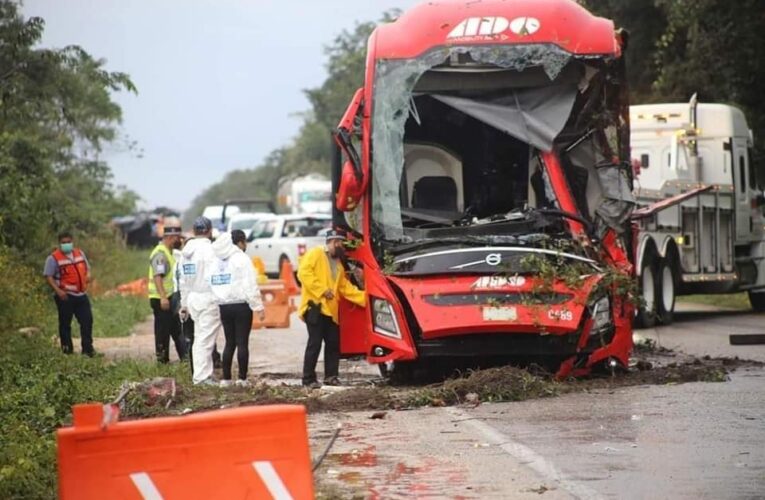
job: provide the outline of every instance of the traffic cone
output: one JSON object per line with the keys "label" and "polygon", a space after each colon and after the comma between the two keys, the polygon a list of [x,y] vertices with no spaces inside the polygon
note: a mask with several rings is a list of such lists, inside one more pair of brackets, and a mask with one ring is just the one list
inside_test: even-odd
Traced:
{"label": "traffic cone", "polygon": [[280,271],[280,280],[283,281],[288,295],[293,295],[298,294],[300,290],[295,277],[293,269],[289,260],[284,260],[282,267]]}

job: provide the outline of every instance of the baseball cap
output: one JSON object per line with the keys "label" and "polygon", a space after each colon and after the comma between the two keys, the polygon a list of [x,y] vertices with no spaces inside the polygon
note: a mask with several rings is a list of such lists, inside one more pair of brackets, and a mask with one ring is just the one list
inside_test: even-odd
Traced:
{"label": "baseball cap", "polygon": [[196,233],[204,233],[212,230],[212,222],[207,218],[203,216],[199,216],[201,217],[196,218],[193,224],[193,231]]}
{"label": "baseball cap", "polygon": [[176,217],[165,217],[164,220],[164,235],[180,235],[182,231],[181,224],[180,220]]}
{"label": "baseball cap", "polygon": [[345,232],[333,229],[330,229],[326,234],[326,241],[334,240],[337,239],[342,240],[346,240],[347,238]]}

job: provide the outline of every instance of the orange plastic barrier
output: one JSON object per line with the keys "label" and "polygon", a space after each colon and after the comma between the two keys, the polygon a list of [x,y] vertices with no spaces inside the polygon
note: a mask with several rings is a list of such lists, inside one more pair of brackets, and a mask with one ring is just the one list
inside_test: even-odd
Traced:
{"label": "orange plastic barrier", "polygon": [[284,281],[288,295],[294,295],[299,293],[300,291],[297,281],[296,282],[294,271],[291,264],[289,260],[285,260],[280,270],[280,281]]}
{"label": "orange plastic barrier", "polygon": [[108,498],[165,500],[203,498],[313,499],[313,485],[304,406],[293,405],[256,406],[213,411],[180,417],[170,417],[115,423],[119,410],[115,405],[87,404],[73,406],[74,426],[57,430],[59,483],[59,498],[87,500]]}
{"label": "orange plastic barrier", "polygon": [[124,284],[119,285],[116,289],[119,294],[125,295],[148,296],[148,278],[144,277]]}
{"label": "orange plastic barrier", "polygon": [[290,315],[294,310],[284,282],[280,280],[272,280],[266,284],[260,285],[262,299],[265,306],[265,319],[262,323],[255,313],[253,317],[252,329],[265,328],[288,328],[290,325]]}

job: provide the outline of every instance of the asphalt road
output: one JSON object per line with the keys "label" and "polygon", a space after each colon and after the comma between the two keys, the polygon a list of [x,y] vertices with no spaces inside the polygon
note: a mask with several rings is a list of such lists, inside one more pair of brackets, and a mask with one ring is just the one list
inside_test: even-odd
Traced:
{"label": "asphalt road", "polygon": [[[483,404],[475,408],[430,408],[408,411],[388,411],[383,419],[370,419],[371,411],[311,415],[308,420],[313,456],[318,455],[338,423],[343,425],[340,436],[317,474],[323,483],[341,485],[343,493],[356,492],[368,498],[613,498],[641,499],[676,498],[765,498],[765,368],[748,368],[732,373],[728,382],[620,388],[517,403]],[[664,347],[699,356],[729,356],[765,362],[765,346],[730,346],[727,335],[765,332],[765,316],[745,312],[716,310],[710,307],[680,305],[674,325],[636,332],[637,337],[651,338]],[[306,335],[304,325],[294,317],[289,329],[257,330],[251,336],[251,376],[267,375],[275,383],[298,383]],[[96,348],[110,356],[152,357],[153,343],[149,321],[125,339],[97,339]],[[363,361],[343,361],[340,376],[347,382],[362,382],[378,372]]]}
{"label": "asphalt road", "polygon": [[[312,416],[310,420],[315,449],[320,447],[325,435],[340,421],[345,426],[326,464],[318,471],[323,480],[347,486],[369,498],[535,498],[718,499],[765,498],[765,368],[748,368],[732,373],[728,382],[636,387],[567,395],[556,398],[515,403],[483,404],[475,408],[435,408],[387,413],[383,420],[371,420],[369,412]],[[744,312],[716,311],[708,306],[682,306],[672,326],[639,331],[638,335],[655,339],[660,345],[695,355],[728,356],[765,361],[765,346],[729,346],[729,333],[757,333],[765,329],[762,316]]]}

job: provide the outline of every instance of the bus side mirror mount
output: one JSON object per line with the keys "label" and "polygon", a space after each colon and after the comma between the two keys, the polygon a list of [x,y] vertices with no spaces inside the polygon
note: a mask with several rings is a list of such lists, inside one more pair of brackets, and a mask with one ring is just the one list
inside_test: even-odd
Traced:
{"label": "bus side mirror mount", "polygon": [[[359,154],[354,145],[354,137],[360,137],[360,130],[363,119],[363,88],[359,88],[356,92],[333,135],[337,147],[335,151],[336,156],[333,162],[333,184],[336,195],[335,204],[336,209],[342,212],[352,211],[356,208],[367,186],[367,177],[364,172]],[[346,161],[341,162],[342,155]]]}
{"label": "bus side mirror mount", "polygon": [[335,202],[338,209],[343,212],[348,212],[354,210],[358,205],[363,195],[366,188],[366,175],[359,179],[357,175],[356,169],[351,161],[347,159],[342,166],[339,178],[339,185],[336,194],[336,198]]}

